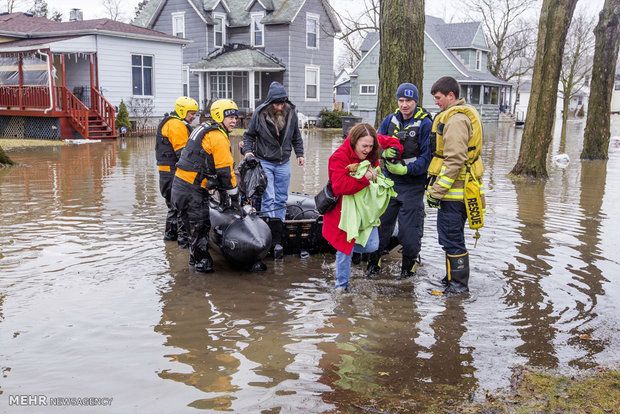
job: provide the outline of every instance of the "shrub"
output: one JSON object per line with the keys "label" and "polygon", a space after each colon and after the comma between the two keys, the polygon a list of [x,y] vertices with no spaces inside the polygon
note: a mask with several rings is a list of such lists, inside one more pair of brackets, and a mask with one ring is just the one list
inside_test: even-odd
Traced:
{"label": "shrub", "polygon": [[132,126],[132,125],[129,119],[129,114],[126,106],[124,102],[121,100],[116,118],[116,128],[119,129],[123,126],[127,128],[127,131],[131,130]]}
{"label": "shrub", "polygon": [[585,115],[584,106],[582,105],[578,111],[577,116],[581,118],[583,118]]}
{"label": "shrub", "polygon": [[341,116],[347,116],[352,115],[348,112],[336,110],[332,110],[322,109],[319,114],[321,118],[321,123],[324,128],[342,128],[342,123]]}

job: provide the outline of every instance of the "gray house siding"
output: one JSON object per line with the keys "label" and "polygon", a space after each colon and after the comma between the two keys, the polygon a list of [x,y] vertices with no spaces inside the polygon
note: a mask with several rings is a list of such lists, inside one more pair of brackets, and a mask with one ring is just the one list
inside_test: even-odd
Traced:
{"label": "gray house siding", "polygon": [[[207,40],[207,27],[205,23],[202,19],[190,5],[187,0],[168,0],[154,24],[152,29],[165,33],[172,34],[172,13],[179,12],[184,12],[185,36],[186,40],[191,38],[192,42],[183,48],[183,65],[191,65],[197,61],[208,53]],[[189,96],[198,101],[198,78],[190,73],[189,78]],[[183,92],[181,88],[179,95]],[[178,75],[182,77],[183,73]]]}
{"label": "gray house siding", "polygon": [[477,31],[472,43],[473,45],[478,46],[482,48],[488,48],[488,46],[482,27],[479,27],[478,31]]}
{"label": "gray house siding", "polygon": [[[287,69],[285,80],[291,101],[296,105],[298,110],[308,116],[316,117],[323,108],[331,109],[333,105],[333,37],[328,34],[333,32],[329,19],[322,5],[320,0],[307,0],[304,6],[290,26],[289,46],[290,54],[288,62],[285,62]],[[307,64],[318,67],[320,72],[319,85],[319,100],[305,100],[306,68]],[[318,31],[318,49],[306,48],[306,18],[308,13],[318,15],[320,27]]]}

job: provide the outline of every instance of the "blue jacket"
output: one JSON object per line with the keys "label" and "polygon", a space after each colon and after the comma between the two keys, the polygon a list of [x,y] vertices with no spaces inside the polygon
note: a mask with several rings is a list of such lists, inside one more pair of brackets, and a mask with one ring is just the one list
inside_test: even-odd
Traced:
{"label": "blue jacket", "polygon": [[[430,117],[427,117],[422,120],[418,135],[418,142],[420,154],[416,161],[407,165],[408,170],[406,175],[402,176],[392,174],[384,168],[384,174],[390,178],[396,183],[400,183],[416,181],[425,182],[428,168],[431,160],[430,135],[432,124]],[[404,127],[416,121],[413,116],[407,120],[404,120],[400,111],[390,114],[382,121],[377,132],[384,135],[388,132],[388,129],[393,116],[397,116],[397,119],[402,123]]]}
{"label": "blue jacket", "polygon": [[[292,149],[294,150],[297,157],[303,157],[303,142],[298,125],[298,120],[294,105],[289,101],[284,87],[279,83],[275,81],[271,83],[266,100],[254,111],[249,125],[243,137],[244,144],[243,149],[244,154],[251,151],[257,158],[274,163],[281,164],[289,161]],[[281,98],[286,98],[285,110],[287,111],[286,124],[285,128],[278,134],[273,123],[267,120],[267,107],[275,100]]]}

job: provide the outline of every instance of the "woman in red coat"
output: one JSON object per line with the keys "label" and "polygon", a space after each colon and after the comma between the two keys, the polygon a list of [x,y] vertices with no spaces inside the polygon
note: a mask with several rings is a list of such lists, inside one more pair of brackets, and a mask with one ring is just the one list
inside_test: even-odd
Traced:
{"label": "woman in red coat", "polygon": [[[369,124],[362,123],[354,126],[350,131],[349,135],[341,145],[331,156],[328,163],[328,175],[335,196],[353,195],[365,188],[377,178],[377,171],[369,168],[364,176],[359,179],[352,177],[347,166],[368,160],[374,168],[379,165],[380,143],[382,148],[395,147],[402,153],[403,148],[398,139],[377,134],[375,129]],[[336,206],[324,215],[322,233],[325,239],[337,250],[336,257],[336,263],[337,271],[335,288],[341,291],[347,291],[351,268],[351,256],[353,252],[371,252],[377,249],[379,241],[377,226],[373,229],[365,246],[357,245],[354,239],[348,243],[346,232],[338,228],[341,216],[342,202],[342,196]]]}

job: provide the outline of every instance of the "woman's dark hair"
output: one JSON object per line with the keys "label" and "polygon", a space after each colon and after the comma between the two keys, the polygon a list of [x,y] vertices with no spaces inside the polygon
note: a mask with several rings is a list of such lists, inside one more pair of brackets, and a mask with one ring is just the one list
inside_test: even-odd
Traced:
{"label": "woman's dark hair", "polygon": [[355,150],[356,142],[361,138],[367,136],[371,136],[373,139],[373,149],[371,153],[366,157],[373,163],[378,161],[380,153],[380,149],[376,131],[374,127],[367,123],[359,123],[352,127],[349,132],[349,136],[351,144],[352,149]]}
{"label": "woman's dark hair", "polygon": [[453,92],[456,99],[458,99],[460,94],[460,87],[456,79],[450,76],[446,76],[439,79],[432,85],[431,90],[431,94],[434,95],[439,92],[446,96],[451,92]]}

